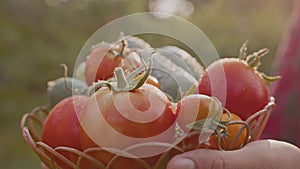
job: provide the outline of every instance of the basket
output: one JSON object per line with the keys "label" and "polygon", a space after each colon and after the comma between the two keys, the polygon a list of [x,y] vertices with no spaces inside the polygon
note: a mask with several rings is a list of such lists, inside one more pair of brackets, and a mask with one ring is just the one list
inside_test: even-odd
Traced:
{"label": "basket", "polygon": [[[63,169],[55,162],[54,158],[59,159],[69,167],[67,168],[80,169],[80,165],[83,159],[87,161],[91,162],[100,169],[110,169],[112,164],[120,157],[118,156],[113,157],[110,162],[106,165],[89,154],[91,152],[100,152],[105,150],[101,148],[90,148],[83,151],[79,151],[73,148],[61,146],[60,147],[52,148],[46,144],[41,141],[41,130],[43,126],[43,123],[47,116],[49,112],[46,106],[41,106],[35,108],[29,113],[23,115],[20,125],[21,126],[22,134],[24,139],[27,143],[39,157],[43,164],[43,167],[47,166],[47,168],[52,169]],[[258,139],[266,124],[271,113],[275,107],[275,101],[274,97],[270,97],[269,103],[261,110],[257,112],[251,116],[245,121],[232,121],[226,124],[227,126],[235,124],[243,124],[230,146],[233,146],[239,137],[243,130],[246,130],[246,137],[244,141],[242,146],[244,146],[250,142]],[[171,148],[159,156],[154,166],[150,166],[147,162],[142,159],[138,158],[133,158],[136,162],[140,164],[141,169],[161,169],[165,168],[167,163],[171,157],[186,151],[182,147],[171,144],[156,144],[154,142],[152,146],[163,146]],[[61,152],[66,152],[71,153],[78,156],[78,160],[74,163],[61,154]],[[223,147],[219,144],[220,150]],[[196,134],[192,132],[190,135]]]}

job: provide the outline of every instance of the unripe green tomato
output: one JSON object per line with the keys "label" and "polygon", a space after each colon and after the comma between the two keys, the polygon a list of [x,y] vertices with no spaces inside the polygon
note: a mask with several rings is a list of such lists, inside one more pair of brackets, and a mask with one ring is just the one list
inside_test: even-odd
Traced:
{"label": "unripe green tomato", "polygon": [[88,87],[87,87],[86,83],[80,80],[73,78],[69,77],[65,78],[63,77],[61,77],[53,81],[49,81],[47,84],[48,88],[47,89],[48,101],[50,108],[54,107],[55,105],[63,99],[67,97],[71,96],[75,94],[85,95],[85,93]]}

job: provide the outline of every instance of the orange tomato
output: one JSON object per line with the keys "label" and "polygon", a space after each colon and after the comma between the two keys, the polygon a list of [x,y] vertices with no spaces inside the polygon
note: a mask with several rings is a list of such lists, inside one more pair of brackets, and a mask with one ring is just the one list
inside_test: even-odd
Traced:
{"label": "orange tomato", "polygon": [[[246,140],[247,135],[247,131],[244,124],[240,123],[242,122],[242,119],[237,115],[233,113],[231,113],[231,116],[229,120],[229,115],[226,113],[225,112],[222,116],[221,120],[224,121],[228,121],[227,126],[226,124],[226,129],[219,129],[220,132],[224,132],[226,133],[225,135],[221,135],[219,139],[220,139],[220,148],[224,149],[225,150],[233,150],[241,148],[244,144]],[[212,135],[209,142],[210,142],[212,150],[213,149],[219,149],[218,144],[218,137],[215,133],[214,135]]]}
{"label": "orange tomato", "polygon": [[212,133],[212,130],[207,130],[203,129],[202,125],[213,128],[215,126],[211,122],[212,120],[218,123],[221,119],[222,111],[223,109],[221,103],[216,99],[206,95],[198,94],[193,94],[184,97],[178,102],[176,110],[177,120],[178,125],[183,131],[186,135],[183,139],[178,146],[182,148],[185,151],[189,151],[194,149],[203,148],[209,148],[205,143]]}

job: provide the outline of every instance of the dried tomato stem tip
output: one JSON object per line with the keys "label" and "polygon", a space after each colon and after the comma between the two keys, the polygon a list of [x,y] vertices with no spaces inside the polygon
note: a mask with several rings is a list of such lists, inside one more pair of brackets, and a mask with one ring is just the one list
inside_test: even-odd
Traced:
{"label": "dried tomato stem tip", "polygon": [[242,45],[240,49],[239,57],[240,59],[245,60],[247,56],[247,53],[248,47],[247,47],[249,42],[247,39]]}
{"label": "dried tomato stem tip", "polygon": [[66,89],[70,91],[71,92],[73,92],[72,87],[68,85],[67,81],[68,73],[68,68],[66,64],[60,64],[60,68],[61,66],[64,70],[64,81]]}
{"label": "dried tomato stem tip", "polygon": [[261,58],[269,53],[269,49],[265,48],[260,50],[257,52],[252,53],[254,54],[248,55],[245,59],[245,60],[248,64],[250,66],[254,68],[255,69],[257,69],[260,65],[261,64],[260,60]]}
{"label": "dried tomato stem tip", "polygon": [[124,72],[121,67],[117,67],[116,69],[115,67],[114,74],[117,81],[117,88],[120,90],[125,90],[127,89],[128,91],[129,87],[128,82],[125,76]]}
{"label": "dried tomato stem tip", "polygon": [[[148,64],[149,65],[143,65],[138,68],[132,72],[127,76],[125,76],[123,70],[118,68],[115,69],[115,75],[117,79],[117,86],[116,90],[114,87],[113,89],[118,92],[119,91],[132,91],[137,89],[141,87],[147,80],[149,76],[152,69],[152,60],[150,57]],[[119,84],[121,88],[118,88]],[[124,77],[125,79],[122,78]],[[124,88],[121,87],[126,87]],[[120,79],[120,83],[119,81]],[[125,82],[122,82],[123,81]]]}
{"label": "dried tomato stem tip", "polygon": [[257,72],[265,82],[270,84],[271,83],[277,81],[282,77],[278,76],[268,76],[265,74],[261,72],[257,71],[257,69],[258,69],[261,64],[261,58],[269,53],[269,49],[265,48],[261,49],[260,50],[249,55],[247,55],[247,47],[248,41],[246,41],[242,46],[240,49],[240,51],[239,58],[247,63],[247,65],[251,67],[255,70],[256,70]]}
{"label": "dried tomato stem tip", "polygon": [[124,56],[125,48],[127,46],[124,39],[123,41],[122,39],[121,43],[121,47],[119,55],[122,57],[126,57]]}
{"label": "dried tomato stem tip", "polygon": [[269,76],[261,72],[260,74],[263,79],[268,83],[272,83],[281,79],[281,76]]}
{"label": "dried tomato stem tip", "polygon": [[[66,89],[70,92],[75,95],[85,95],[87,90],[87,89],[80,91],[77,90],[73,88],[74,84],[73,83],[75,82],[70,83],[72,84],[68,83],[68,66],[65,64],[60,64],[60,67],[62,67],[64,71],[64,77],[63,75],[64,81],[64,85]],[[50,88],[51,86],[51,85],[55,85],[53,84],[51,84],[51,82],[50,82]]]}
{"label": "dried tomato stem tip", "polygon": [[[123,40],[120,41],[122,42],[116,42],[116,44],[119,48],[115,49],[117,48],[112,47],[110,50],[111,53],[116,57],[121,57],[126,58],[125,52],[126,46],[127,46],[125,41]],[[119,46],[120,44],[120,47]]]}

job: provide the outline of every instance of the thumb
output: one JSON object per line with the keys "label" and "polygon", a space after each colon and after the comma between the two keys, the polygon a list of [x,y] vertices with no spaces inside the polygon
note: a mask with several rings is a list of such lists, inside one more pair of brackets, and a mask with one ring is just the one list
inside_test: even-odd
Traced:
{"label": "thumb", "polygon": [[170,160],[167,166],[167,169],[237,169],[241,168],[246,169],[283,169],[281,168],[290,169],[298,168],[300,164],[299,161],[300,150],[296,147],[288,143],[271,140],[262,140],[260,141],[256,141],[248,144],[243,148],[238,150],[230,151],[223,151],[204,149],[200,149],[187,152],[176,156]]}
{"label": "thumb", "polygon": [[[240,150],[232,151],[221,151],[215,150],[201,149],[197,149],[199,150],[195,150],[179,155],[178,155],[171,159],[171,160],[168,164],[167,169],[233,169],[242,168],[247,169],[241,166],[245,165],[244,164],[246,160],[245,156]],[[250,162],[247,159],[248,163]]]}

